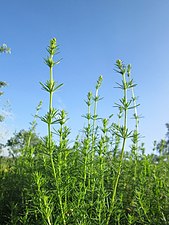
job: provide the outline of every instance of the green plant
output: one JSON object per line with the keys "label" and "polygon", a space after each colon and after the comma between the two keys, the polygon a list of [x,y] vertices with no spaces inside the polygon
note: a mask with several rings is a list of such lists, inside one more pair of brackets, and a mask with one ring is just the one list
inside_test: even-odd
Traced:
{"label": "green plant", "polygon": [[[49,106],[46,115],[42,116],[38,116],[41,104],[38,105],[34,119],[28,132],[20,132],[24,135],[18,135],[19,145],[15,146],[19,153],[13,158],[1,158],[0,182],[1,180],[0,193],[0,224],[49,225],[121,225],[141,225],[150,224],[167,225],[169,220],[168,212],[169,210],[169,195],[168,191],[169,185],[169,162],[162,154],[157,161],[154,154],[146,155],[144,145],[139,145],[139,118],[137,110],[138,106],[134,91],[135,85],[131,76],[131,65],[125,66],[121,60],[116,60],[116,70],[121,77],[121,82],[117,83],[118,87],[122,92],[122,96],[119,101],[115,105],[117,109],[117,122],[115,115],[111,115],[106,118],[102,118],[98,113],[98,109],[101,98],[99,94],[103,79],[101,75],[97,80],[94,92],[88,92],[86,101],[87,111],[84,116],[86,123],[81,133],[80,132],[71,146],[69,140],[70,129],[66,124],[68,119],[65,111],[54,108],[53,103],[53,95],[62,85],[55,82],[53,74],[53,68],[60,60],[55,62],[54,58],[58,51],[58,46],[54,37],[47,48],[49,55],[45,60],[45,62],[49,68],[49,79],[45,84],[41,83],[42,89],[46,91],[49,95]],[[40,118],[42,122],[46,123],[47,129],[47,136],[38,140],[38,145],[34,144],[36,131],[37,118]],[[135,120],[130,120],[131,116]]]}

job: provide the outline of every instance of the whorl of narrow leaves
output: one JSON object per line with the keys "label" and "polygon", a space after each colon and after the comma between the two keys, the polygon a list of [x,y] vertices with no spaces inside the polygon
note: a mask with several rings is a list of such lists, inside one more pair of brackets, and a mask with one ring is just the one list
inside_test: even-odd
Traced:
{"label": "whorl of narrow leaves", "polygon": [[48,92],[54,92],[62,86],[64,85],[62,84],[56,85],[58,84],[54,81],[52,82],[49,80],[48,79],[44,85],[41,81],[40,83],[42,87],[42,89]]}
{"label": "whorl of narrow leaves", "polygon": [[[57,84],[53,78],[53,68],[56,64],[60,62],[60,60],[59,59],[56,63],[54,60],[54,56],[58,53],[58,48],[56,40],[56,38],[52,38],[54,39],[51,39],[50,44],[47,49],[47,51],[49,54],[49,56],[45,59],[45,63],[47,64],[50,69],[50,79],[45,82],[47,83],[44,83],[40,82],[41,85],[43,90],[47,91],[49,94],[49,110],[44,117],[41,117],[41,120],[46,123],[48,124],[49,133],[51,133],[50,125],[58,123],[58,110],[54,109],[52,104],[53,99],[53,95],[55,91],[59,89],[63,84]],[[51,134],[50,135],[51,137]]]}
{"label": "whorl of narrow leaves", "polygon": [[59,60],[55,62],[53,59],[54,55],[58,54],[58,50],[59,50],[57,45],[56,38],[52,38],[54,39],[51,39],[50,44],[47,49],[47,50],[49,54],[49,56],[45,59],[45,63],[49,66],[48,67],[52,68],[52,67],[60,62],[60,60]]}

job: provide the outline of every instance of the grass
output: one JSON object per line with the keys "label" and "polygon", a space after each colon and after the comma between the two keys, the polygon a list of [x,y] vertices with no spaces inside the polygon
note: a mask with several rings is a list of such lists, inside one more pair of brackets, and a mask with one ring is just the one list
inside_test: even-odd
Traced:
{"label": "grass", "polygon": [[[121,60],[117,60],[115,69],[121,78],[121,82],[116,85],[121,91],[122,97],[115,105],[118,110],[117,121],[115,121],[115,117],[111,115],[107,118],[101,118],[96,112],[102,98],[99,95],[99,91],[102,85],[102,76],[98,77],[94,92],[87,93],[86,108],[87,113],[83,116],[86,121],[86,125],[83,129],[83,135],[78,135],[71,148],[69,144],[69,139],[70,129],[66,126],[67,118],[67,114],[64,110],[60,110],[53,107],[53,95],[63,85],[58,83],[54,80],[53,73],[54,67],[59,61],[55,62],[55,56],[59,50],[55,38],[50,41],[48,49],[49,56],[45,61],[49,69],[49,79],[45,84],[41,83],[42,88],[49,96],[49,107],[45,116],[39,116],[41,102],[37,108],[32,126],[29,131],[28,137],[18,156],[12,159],[1,157],[0,180],[1,180],[0,193],[0,224],[23,225],[118,225],[143,225],[150,224],[167,225],[169,220],[169,160],[164,160],[163,156],[159,156],[158,161],[154,160],[154,154],[146,155],[144,145],[140,144],[139,123],[139,117],[137,111],[138,106],[134,89],[136,85],[131,77],[131,65],[125,66]],[[38,145],[31,145],[31,140],[36,129],[36,124],[40,117],[41,122],[46,123],[48,130],[47,134]],[[132,115],[135,125],[130,120]],[[54,141],[56,136],[58,141]]]}

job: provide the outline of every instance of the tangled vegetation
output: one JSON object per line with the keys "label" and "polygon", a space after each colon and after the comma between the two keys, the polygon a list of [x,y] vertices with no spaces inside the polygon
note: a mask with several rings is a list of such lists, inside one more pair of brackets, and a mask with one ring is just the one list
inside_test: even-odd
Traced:
{"label": "tangled vegetation", "polygon": [[[147,155],[145,153],[144,145],[140,143],[138,107],[137,101],[134,90],[136,85],[131,76],[131,65],[125,66],[121,60],[117,60],[115,69],[121,78],[121,82],[116,85],[121,91],[123,97],[114,105],[118,108],[117,122],[112,114],[107,118],[101,118],[97,113],[98,105],[101,99],[99,95],[99,90],[101,87],[103,79],[101,75],[96,82],[94,93],[90,92],[87,94],[86,105],[86,114],[83,116],[86,121],[86,125],[83,129],[83,134],[78,136],[71,147],[69,142],[70,128],[66,125],[67,119],[67,113],[63,110],[56,109],[53,105],[53,94],[63,85],[58,83],[54,80],[53,73],[53,68],[59,61],[55,62],[54,57],[59,50],[55,38],[50,41],[48,48],[49,56],[44,60],[49,69],[49,79],[45,83],[41,83],[42,88],[49,96],[49,107],[47,113],[43,116],[39,116],[40,104],[37,108],[32,126],[28,132],[23,131],[8,141],[7,145],[11,153],[11,157],[1,157],[0,178],[1,183],[0,188],[0,224],[5,225],[109,225],[169,225],[169,162],[167,153],[156,156],[155,154]],[[48,129],[47,137],[41,138],[36,137],[36,125],[39,118],[43,124],[45,122]],[[155,150],[160,146],[155,145]],[[131,115],[134,119],[130,121]],[[56,135],[58,141],[54,140]]]}

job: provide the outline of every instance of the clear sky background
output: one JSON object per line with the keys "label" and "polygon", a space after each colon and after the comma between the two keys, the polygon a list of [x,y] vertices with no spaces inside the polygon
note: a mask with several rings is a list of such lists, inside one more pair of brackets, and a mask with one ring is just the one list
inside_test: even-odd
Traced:
{"label": "clear sky background", "polygon": [[[44,63],[44,59],[47,55],[46,48],[51,38],[56,36],[60,49],[60,53],[58,57],[63,58],[60,64],[55,68],[54,77],[60,83],[64,83],[63,87],[56,95],[54,102],[55,107],[64,108],[69,114],[69,124],[72,130],[72,138],[84,126],[84,119],[80,116],[86,112],[86,107],[84,101],[88,91],[93,90],[97,79],[101,73],[103,76],[103,83],[100,94],[105,97],[100,103],[99,114],[104,117],[114,112],[114,102],[120,98],[119,90],[113,88],[116,81],[119,81],[119,76],[114,70],[114,65],[117,59],[121,59],[126,63],[132,63],[132,76],[137,84],[136,91],[140,103],[139,112],[143,117],[140,122],[140,128],[141,134],[146,137],[141,141],[146,142],[147,152],[151,152],[153,140],[159,140],[165,137],[166,130],[165,123],[169,122],[169,4],[169,0],[142,0],[140,1],[132,0],[30,0],[0,0],[0,6],[1,10],[0,17],[0,45],[6,43],[12,50],[12,55],[0,54],[0,80],[8,82],[8,87],[4,88],[5,93],[0,102],[1,106],[8,100],[10,104],[7,108],[11,110],[11,114],[1,126],[1,133],[4,133],[6,138],[10,136],[12,132],[28,128],[36,107],[40,100],[43,100],[42,115],[47,109],[48,95],[40,88],[39,81],[43,82],[47,80],[49,75],[47,66]],[[46,134],[46,127],[39,121],[38,130],[42,135]]]}

